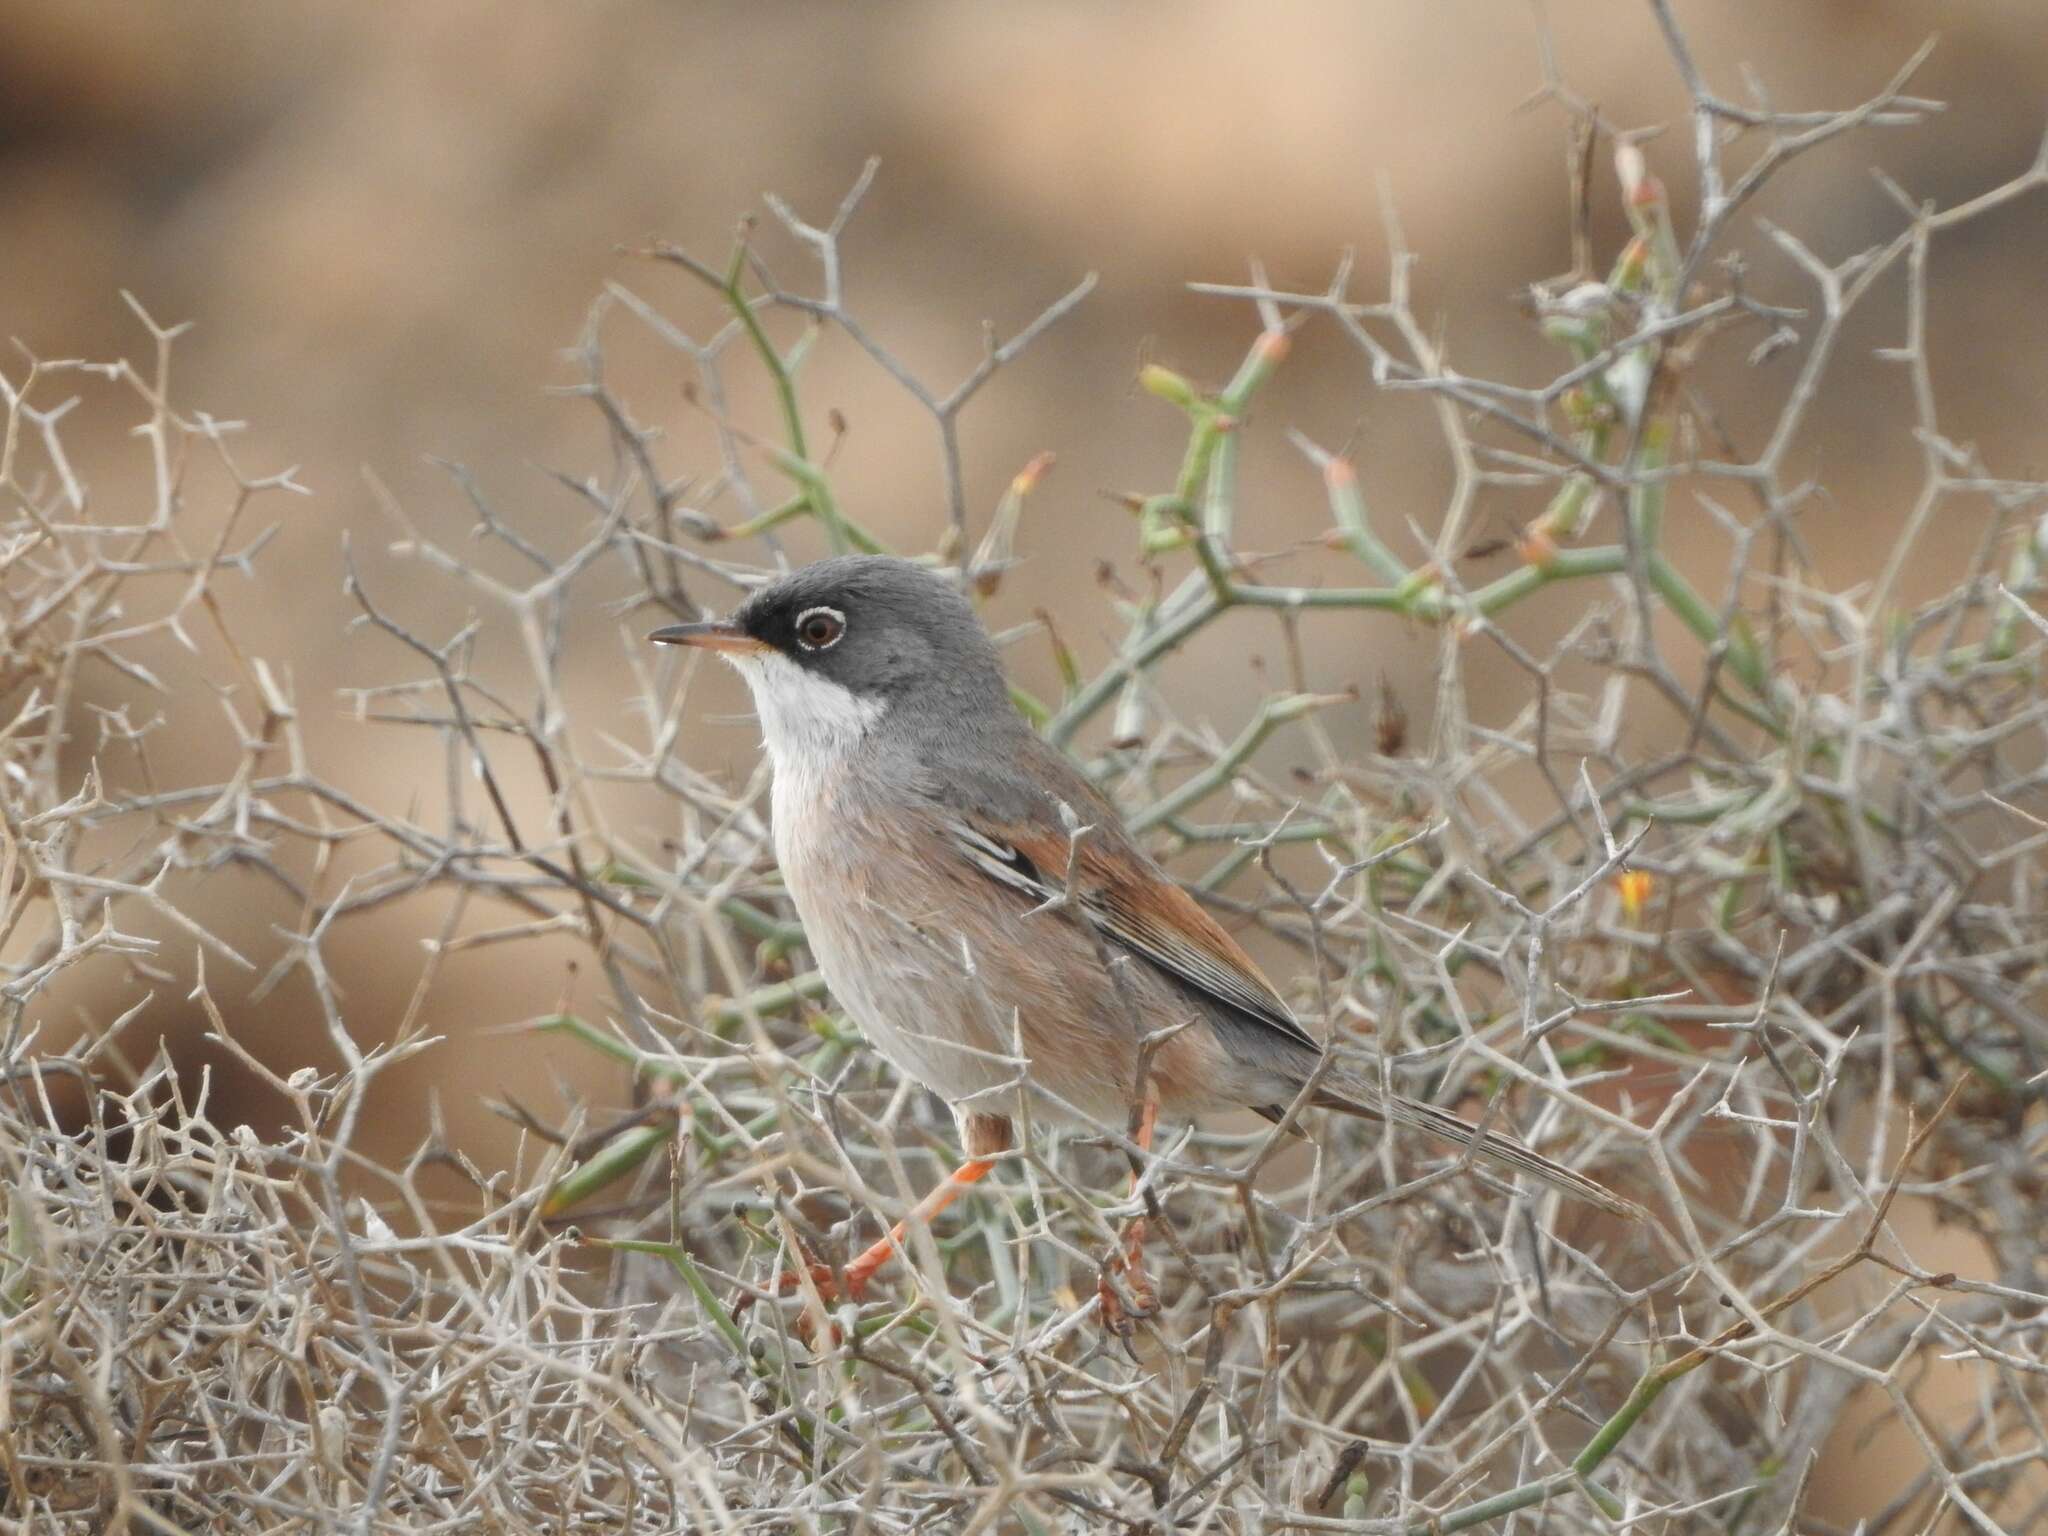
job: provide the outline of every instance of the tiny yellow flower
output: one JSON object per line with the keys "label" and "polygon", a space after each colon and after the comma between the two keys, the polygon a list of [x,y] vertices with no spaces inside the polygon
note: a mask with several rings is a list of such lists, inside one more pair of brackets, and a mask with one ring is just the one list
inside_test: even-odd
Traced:
{"label": "tiny yellow flower", "polygon": [[1654,890],[1654,877],[1645,870],[1623,870],[1614,879],[1624,915],[1631,923],[1638,922]]}

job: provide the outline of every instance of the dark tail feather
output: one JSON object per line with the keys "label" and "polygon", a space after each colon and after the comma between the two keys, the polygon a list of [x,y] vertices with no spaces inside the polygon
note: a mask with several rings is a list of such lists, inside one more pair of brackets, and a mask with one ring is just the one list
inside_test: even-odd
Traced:
{"label": "dark tail feather", "polygon": [[1320,1107],[1371,1120],[1387,1120],[1420,1130],[1455,1144],[1472,1145],[1476,1156],[1507,1169],[1528,1173],[1569,1196],[1631,1220],[1644,1219],[1644,1208],[1616,1195],[1596,1181],[1547,1158],[1510,1137],[1490,1131],[1480,1133],[1474,1146],[1476,1126],[1448,1111],[1423,1102],[1400,1097],[1386,1100],[1362,1083],[1356,1084],[1357,1099],[1323,1090],[1311,1102]]}

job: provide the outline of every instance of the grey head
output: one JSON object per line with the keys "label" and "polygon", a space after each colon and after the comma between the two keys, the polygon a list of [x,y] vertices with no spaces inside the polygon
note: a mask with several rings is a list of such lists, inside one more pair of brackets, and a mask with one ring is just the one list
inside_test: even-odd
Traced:
{"label": "grey head", "polygon": [[965,597],[942,576],[906,560],[887,556],[858,555],[830,559],[796,570],[757,589],[724,621],[664,627],[650,639],[711,649],[735,664],[750,685],[769,747],[777,759],[804,747],[841,750],[887,719],[896,738],[1022,727],[1008,699],[997,652]]}

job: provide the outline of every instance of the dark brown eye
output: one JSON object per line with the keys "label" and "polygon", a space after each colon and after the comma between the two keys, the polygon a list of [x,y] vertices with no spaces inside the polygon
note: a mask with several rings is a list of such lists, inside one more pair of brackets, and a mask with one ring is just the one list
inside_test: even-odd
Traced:
{"label": "dark brown eye", "polygon": [[844,633],[846,626],[844,615],[835,609],[820,606],[806,610],[796,619],[795,632],[799,645],[807,651],[822,651],[837,643]]}

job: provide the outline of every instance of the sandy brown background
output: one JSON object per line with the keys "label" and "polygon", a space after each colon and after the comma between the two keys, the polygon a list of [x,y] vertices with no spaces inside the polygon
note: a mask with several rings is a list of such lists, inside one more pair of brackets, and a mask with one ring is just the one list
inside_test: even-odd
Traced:
{"label": "sandy brown background", "polygon": [[[1112,638],[1088,574],[1098,556],[1130,564],[1131,526],[1103,489],[1159,489],[1171,475],[1182,440],[1174,413],[1132,389],[1135,366],[1156,357],[1211,385],[1227,375],[1255,326],[1243,305],[1188,294],[1186,280],[1243,277],[1248,255],[1290,285],[1323,282],[1340,251],[1355,246],[1360,293],[1377,294],[1386,259],[1383,184],[1416,251],[1418,305],[1469,372],[1538,382],[1557,355],[1539,341],[1513,302],[1526,283],[1568,264],[1563,121],[1556,109],[1516,110],[1540,81],[1534,14],[1520,5],[1387,0],[1387,4],[344,4],[0,7],[0,328],[45,356],[142,355],[144,337],[116,297],[126,287],[162,319],[197,322],[181,349],[179,398],[247,422],[236,453],[254,472],[302,465],[263,581],[231,592],[245,645],[290,668],[310,731],[336,774],[391,806],[437,792],[426,746],[350,723],[334,691],[398,675],[399,658],[373,637],[348,637],[339,547],[352,528],[367,577],[426,629],[453,629],[467,608],[412,566],[391,561],[361,470],[370,466],[424,520],[458,543],[470,521],[426,455],[463,460],[507,510],[570,538],[569,509],[530,466],[594,467],[600,442],[588,412],[543,390],[570,377],[557,354],[616,277],[701,333],[715,307],[678,276],[617,252],[653,235],[720,255],[736,219],[772,190],[821,218],[874,153],[881,176],[847,240],[848,295],[867,327],[936,383],[971,368],[981,321],[1012,331],[1087,270],[1102,283],[1087,305],[996,382],[965,418],[974,531],[1010,476],[1049,448],[1060,463],[1035,502],[997,617],[1051,607],[1098,661]],[[1867,169],[1879,164],[1916,196],[1951,204],[2020,171],[2048,115],[2048,31],[2035,4],[1692,3],[1681,7],[1702,67],[1725,92],[1748,63],[1781,107],[1845,106],[1874,91],[1931,30],[1942,42],[1915,84],[1953,104],[1911,132],[1870,132],[1824,150],[1786,175],[1751,212],[1788,226],[1831,261],[1888,238],[1901,219]],[[2048,200],[2032,199],[1943,239],[1934,253],[1931,356],[1950,435],[1975,443],[1995,470],[2038,474],[2043,460]],[[1356,354],[1332,332],[1311,327],[1246,439],[1245,543],[1275,549],[1326,524],[1315,477],[1278,430],[1352,443],[1386,527],[1434,518],[1446,467],[1424,414],[1376,393]],[[1800,462],[1825,483],[1804,530],[1836,587],[1869,576],[1919,481],[1904,379],[1871,350],[1902,334],[1894,280],[1851,331]],[[441,1101],[457,1137],[487,1163],[510,1151],[479,1092],[512,1092],[546,1105],[558,1071],[616,1093],[577,1062],[480,1033],[551,1008],[567,983],[557,955],[456,965],[432,1004],[438,1028],[473,1039],[439,1057]],[[836,407],[850,426],[832,469],[843,502],[906,546],[925,546],[943,515],[929,426],[842,342],[821,349],[804,386],[815,427]],[[1647,11],[1632,4],[1559,3],[1548,9],[1560,68],[1616,122],[1682,124],[1683,95]],[[371,1035],[410,987],[410,947],[432,914],[394,910],[336,943],[353,1018]],[[228,680],[217,653],[167,671],[170,702],[110,691],[105,703],[170,715],[159,765],[196,780],[226,758],[207,685]],[[1355,622],[1314,661],[1320,685],[1368,684],[1384,670],[1419,709],[1434,639]],[[666,469],[703,466],[701,420],[683,402],[672,357],[631,345],[620,354],[620,379],[643,418],[675,429]],[[1257,686],[1240,648],[1210,643],[1168,671],[1168,690],[1226,726]],[[118,411],[89,406],[69,439],[104,506],[140,492],[142,467]],[[301,996],[235,1009],[251,1049],[285,1068],[319,1057]],[[1755,443],[1790,376],[1792,361],[1709,376],[1737,439]],[[568,669],[600,723],[620,677],[621,636],[594,613]],[[1908,595],[1928,595],[1960,569],[1982,524],[1959,509],[1924,541]],[[261,953],[272,920],[245,885],[211,884],[194,901],[237,942]],[[221,1093],[249,1088],[196,1041],[197,1018],[167,986],[144,1021],[193,1061],[214,1060]],[[400,1155],[414,1140],[437,1076],[430,1064],[387,1099],[382,1150]],[[754,744],[745,726],[707,722],[686,749],[745,773]],[[1754,288],[1777,302],[1811,296],[1753,232]],[[1682,499],[1673,502],[1672,539],[1710,563],[1724,546]],[[1649,149],[1683,206],[1690,189],[1683,126]],[[1602,172],[1595,232],[1605,260],[1623,237],[1610,179]],[[1581,597],[1528,614],[1529,636],[1553,634]],[[88,977],[68,1027],[92,1027],[98,995]],[[787,244],[764,243],[791,281],[810,279]],[[1041,649],[1016,658],[1026,681],[1050,677]],[[739,411],[770,422],[759,388],[740,390]],[[1339,739],[1366,739],[1363,708],[1338,722]]]}

